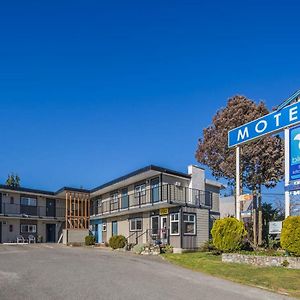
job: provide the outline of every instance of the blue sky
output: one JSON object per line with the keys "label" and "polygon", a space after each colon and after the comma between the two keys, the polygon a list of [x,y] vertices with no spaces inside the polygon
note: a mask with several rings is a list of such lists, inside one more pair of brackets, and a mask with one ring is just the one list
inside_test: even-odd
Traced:
{"label": "blue sky", "polygon": [[216,110],[225,105],[228,98],[235,94],[242,94],[254,100],[264,100],[271,109],[300,87],[300,45],[299,14],[300,4],[295,1],[74,1],[19,1],[2,1],[0,5],[0,100],[1,156],[0,181],[5,182],[8,173],[17,172],[21,177],[23,186],[55,190],[64,185],[89,188],[151,163],[185,171],[188,164],[195,163],[194,153],[203,128],[209,125]]}

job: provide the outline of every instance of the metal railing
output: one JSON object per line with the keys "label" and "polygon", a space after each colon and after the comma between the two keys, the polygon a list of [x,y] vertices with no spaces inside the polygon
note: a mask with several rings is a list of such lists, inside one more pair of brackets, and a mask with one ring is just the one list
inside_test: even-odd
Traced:
{"label": "metal railing", "polygon": [[161,246],[169,244],[169,229],[163,228],[165,229],[147,229],[147,230],[143,232],[141,231],[137,231],[132,233],[126,238],[128,247],[131,248],[135,245],[144,243],[154,245],[159,245]]}
{"label": "metal railing", "polygon": [[0,206],[0,214],[9,216],[14,215],[22,216],[37,217],[41,217],[60,218],[65,217],[65,208],[62,207],[50,208],[46,206],[30,206],[18,204],[4,203],[3,202]]}
{"label": "metal railing", "polygon": [[203,191],[175,185],[171,184],[165,184],[155,187],[151,187],[139,192],[133,192],[116,198],[100,200],[92,199],[90,215],[99,215],[128,210],[141,207],[148,205],[153,205],[165,202],[172,204],[181,204],[189,206],[193,206],[207,208],[211,208],[212,204],[212,193],[208,191]]}

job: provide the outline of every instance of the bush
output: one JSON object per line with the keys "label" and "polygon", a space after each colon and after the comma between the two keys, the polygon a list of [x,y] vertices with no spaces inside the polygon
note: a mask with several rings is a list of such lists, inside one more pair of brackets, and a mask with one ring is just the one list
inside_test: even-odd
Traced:
{"label": "bush", "polygon": [[126,244],[127,240],[126,239],[123,235],[115,235],[117,236],[112,236],[109,240],[109,246],[113,249],[117,249],[124,248]]}
{"label": "bush", "polygon": [[291,216],[289,217],[283,221],[283,225],[280,238],[281,247],[285,250],[289,252],[291,254],[295,256],[300,256],[300,216]]}
{"label": "bush", "polygon": [[85,237],[85,244],[86,246],[95,245],[95,237],[91,235],[89,235]]}
{"label": "bush", "polygon": [[141,254],[145,249],[145,245],[141,244],[136,244],[133,248],[133,252],[137,254]]}
{"label": "bush", "polygon": [[200,252],[209,252],[215,250],[215,248],[213,244],[213,242],[211,239],[207,241],[203,243],[204,244],[200,247],[199,251],[200,249]]}
{"label": "bush", "polygon": [[161,248],[162,253],[167,253],[165,254],[172,253],[173,253],[173,246],[169,245],[165,245],[165,246]]}
{"label": "bush", "polygon": [[244,226],[243,222],[239,221],[236,218],[230,217],[225,218],[215,221],[211,232],[213,239],[213,244],[219,251],[226,252],[231,252],[235,251],[240,250],[243,244],[243,240],[247,234],[247,232]]}

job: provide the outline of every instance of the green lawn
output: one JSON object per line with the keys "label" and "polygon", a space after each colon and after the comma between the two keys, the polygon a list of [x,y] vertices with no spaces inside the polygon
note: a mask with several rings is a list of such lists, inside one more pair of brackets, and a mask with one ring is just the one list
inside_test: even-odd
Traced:
{"label": "green lawn", "polygon": [[260,267],[242,264],[222,263],[221,256],[217,256],[207,253],[195,252],[197,253],[175,254],[163,254],[163,257],[167,260],[177,265],[197,271],[203,272],[214,276],[223,278],[249,285],[263,287],[278,292],[285,293],[294,297],[300,298],[300,270],[294,270],[277,267]]}

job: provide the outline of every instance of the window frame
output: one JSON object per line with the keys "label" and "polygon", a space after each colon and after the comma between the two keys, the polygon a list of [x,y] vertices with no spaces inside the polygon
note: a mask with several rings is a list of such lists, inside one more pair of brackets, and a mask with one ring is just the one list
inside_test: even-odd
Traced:
{"label": "window frame", "polygon": [[[143,219],[140,217],[135,217],[137,218],[133,218],[129,219],[129,231],[132,232],[139,232],[143,231]],[[137,222],[140,221],[141,223],[141,228],[139,229],[137,229]],[[135,229],[132,228],[132,222],[136,223],[135,224]]]}
{"label": "window frame", "polygon": [[[20,224],[20,228],[21,226],[20,231],[21,233],[32,234],[36,234],[37,232],[37,225],[35,224]],[[22,229],[25,227],[27,227],[27,230],[26,231]],[[33,230],[29,230],[30,227],[32,227],[32,229],[34,228],[34,230]]]}
{"label": "window frame", "polygon": [[[135,198],[137,198],[141,196],[145,196],[146,194],[146,182],[141,183],[137,184],[134,187],[134,194]],[[144,186],[144,188],[143,189],[140,187]],[[138,191],[138,188],[140,188],[140,191]]]}
{"label": "window frame", "polygon": [[[197,234],[196,216],[196,214],[194,213],[190,213],[184,212],[183,215],[183,221],[182,219],[183,223],[183,235],[188,236],[196,236]],[[189,233],[185,232],[185,223],[189,223],[194,225],[194,229],[193,233]],[[193,216],[194,220],[192,222],[189,217],[190,217]],[[185,220],[185,216],[187,216],[187,220]]]}
{"label": "window frame", "polygon": [[[24,206],[33,207],[37,207],[37,197],[33,197],[27,196],[22,195],[20,198],[20,205]],[[22,200],[27,200],[27,204],[22,203]],[[30,204],[33,199],[35,203],[34,205]]]}
{"label": "window frame", "polygon": [[107,230],[107,222],[106,221],[102,223],[102,232],[106,232]]}
{"label": "window frame", "polygon": [[[170,235],[175,236],[179,236],[180,234],[180,213],[178,212],[173,212],[175,213],[170,213]],[[172,225],[173,223],[177,223],[178,225],[178,232],[176,233],[172,233]],[[177,221],[176,219],[172,220],[172,217],[177,215]]]}

